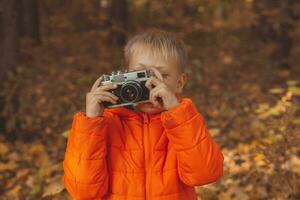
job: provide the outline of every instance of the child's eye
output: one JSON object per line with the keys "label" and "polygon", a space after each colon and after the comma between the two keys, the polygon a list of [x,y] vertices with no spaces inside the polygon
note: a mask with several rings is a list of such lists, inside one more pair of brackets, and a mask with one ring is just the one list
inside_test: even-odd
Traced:
{"label": "child's eye", "polygon": [[169,75],[167,74],[162,74],[163,77],[167,77]]}

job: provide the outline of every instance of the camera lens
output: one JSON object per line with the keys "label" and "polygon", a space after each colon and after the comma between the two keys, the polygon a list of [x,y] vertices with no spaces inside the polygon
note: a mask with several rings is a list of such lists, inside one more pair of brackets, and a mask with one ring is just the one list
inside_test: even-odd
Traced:
{"label": "camera lens", "polygon": [[120,92],[120,95],[121,99],[125,102],[133,102],[137,101],[140,97],[142,92],[142,89],[139,83],[135,81],[129,81],[122,85]]}

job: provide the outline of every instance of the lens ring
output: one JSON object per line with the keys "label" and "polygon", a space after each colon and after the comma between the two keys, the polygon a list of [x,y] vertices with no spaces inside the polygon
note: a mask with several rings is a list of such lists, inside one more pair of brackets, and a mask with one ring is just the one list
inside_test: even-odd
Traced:
{"label": "lens ring", "polygon": [[142,89],[139,83],[140,82],[134,81],[127,81],[126,83],[121,86],[120,93],[120,98],[121,98],[123,102],[134,102],[138,100],[139,99],[142,92]]}

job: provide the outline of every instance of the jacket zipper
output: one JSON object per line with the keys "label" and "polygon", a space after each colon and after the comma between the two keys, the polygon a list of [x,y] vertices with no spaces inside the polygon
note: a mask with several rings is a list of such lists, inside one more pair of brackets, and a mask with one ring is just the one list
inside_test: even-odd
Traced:
{"label": "jacket zipper", "polygon": [[149,189],[150,184],[148,184],[149,180],[148,176],[150,175],[151,177],[151,174],[149,174],[148,166],[149,164],[149,149],[150,151],[149,144],[150,143],[149,136],[149,117],[148,115],[144,113],[143,115],[144,119],[144,137],[144,153],[145,171],[145,199],[148,200],[151,198],[149,197],[150,191],[150,187]]}

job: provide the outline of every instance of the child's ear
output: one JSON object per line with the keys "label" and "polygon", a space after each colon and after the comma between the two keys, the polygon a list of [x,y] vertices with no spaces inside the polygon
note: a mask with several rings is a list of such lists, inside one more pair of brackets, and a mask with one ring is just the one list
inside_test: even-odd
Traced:
{"label": "child's ear", "polygon": [[179,77],[178,79],[177,86],[177,91],[178,93],[182,93],[183,91],[183,89],[187,81],[187,77],[188,78],[186,73],[182,73]]}

